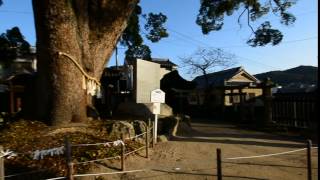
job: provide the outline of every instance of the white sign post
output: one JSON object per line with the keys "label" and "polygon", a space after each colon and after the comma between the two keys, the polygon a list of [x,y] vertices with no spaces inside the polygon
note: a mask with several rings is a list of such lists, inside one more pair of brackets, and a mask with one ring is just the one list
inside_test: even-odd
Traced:
{"label": "white sign post", "polygon": [[160,114],[161,108],[161,103],[165,103],[165,93],[160,89],[156,89],[152,91],[151,92],[151,101],[153,104],[153,114],[155,114],[155,118],[154,127],[154,142],[157,143],[157,130],[158,118],[158,114]]}

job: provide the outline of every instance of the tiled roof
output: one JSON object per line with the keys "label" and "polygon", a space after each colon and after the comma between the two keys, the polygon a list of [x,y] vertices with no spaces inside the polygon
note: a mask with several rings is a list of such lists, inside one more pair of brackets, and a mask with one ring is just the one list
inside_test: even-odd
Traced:
{"label": "tiled roof", "polygon": [[[207,73],[208,81],[208,85],[211,86],[223,86],[225,85],[225,81],[228,80],[237,74],[241,71],[244,71],[243,67],[240,66],[240,67],[233,68],[220,71],[208,74]],[[206,76],[202,75],[197,77],[192,81],[197,83],[197,87],[200,88],[204,88],[206,83],[205,81],[205,77]],[[231,83],[231,82],[227,85],[234,85],[239,84],[239,85],[243,82],[239,82]],[[251,77],[255,78],[258,81],[254,76]]]}
{"label": "tiled roof", "polygon": [[178,89],[188,90],[193,89],[197,86],[194,85],[196,85],[195,82],[185,80],[185,79],[180,76],[177,70],[175,70],[167,74],[161,79],[160,84],[161,89],[165,91],[165,92],[173,88]]}
{"label": "tiled roof", "polygon": [[164,66],[172,66],[170,67],[174,66],[178,66],[172,62],[168,59],[156,58],[152,58],[152,62],[154,62]]}
{"label": "tiled roof", "polygon": [[[220,85],[224,85],[224,81],[228,79],[229,79],[235,75],[240,71],[242,70],[242,67],[235,67],[237,68],[233,68],[225,70],[212,73],[208,74],[207,73],[208,80],[208,84],[211,85],[217,86]],[[203,75],[199,76],[198,76],[192,81],[196,82],[198,87],[205,87],[205,76]]]}
{"label": "tiled roof", "polygon": [[[167,67],[165,68],[176,66],[178,66],[172,62],[168,59],[160,58],[152,58],[151,62],[153,62],[161,65],[161,67]],[[125,61],[129,64],[133,64],[133,61],[135,60],[127,60]]]}

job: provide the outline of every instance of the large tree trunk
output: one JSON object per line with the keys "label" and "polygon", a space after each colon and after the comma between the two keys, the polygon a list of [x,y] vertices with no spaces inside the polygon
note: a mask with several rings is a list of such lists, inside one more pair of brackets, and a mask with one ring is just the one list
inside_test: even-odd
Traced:
{"label": "large tree trunk", "polygon": [[72,122],[82,122],[87,119],[86,112],[86,106],[91,104],[89,103],[86,91],[82,87],[83,74],[77,66],[67,57],[58,53],[65,53],[72,57],[77,61],[87,74],[99,80],[102,74],[105,65],[110,57],[119,37],[126,26],[126,23],[137,2],[136,0],[33,0],[33,5],[37,38],[37,54],[38,64],[37,95],[38,97],[36,101],[37,117],[43,119],[48,120],[54,125],[63,125]]}

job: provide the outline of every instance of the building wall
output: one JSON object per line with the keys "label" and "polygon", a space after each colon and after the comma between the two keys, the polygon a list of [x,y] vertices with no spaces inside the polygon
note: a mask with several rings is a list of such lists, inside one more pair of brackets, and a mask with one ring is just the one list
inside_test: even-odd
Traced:
{"label": "building wall", "polygon": [[152,90],[161,88],[160,87],[160,79],[162,78],[160,70],[160,64],[155,63],[148,61],[140,59],[139,59],[134,62],[136,62],[134,70],[134,76],[135,81],[134,86],[134,92],[135,96],[134,98],[137,104],[138,103],[150,103],[150,94]]}
{"label": "building wall", "polygon": [[165,75],[170,72],[172,72],[164,68],[160,68],[160,79],[162,79],[164,75]]}

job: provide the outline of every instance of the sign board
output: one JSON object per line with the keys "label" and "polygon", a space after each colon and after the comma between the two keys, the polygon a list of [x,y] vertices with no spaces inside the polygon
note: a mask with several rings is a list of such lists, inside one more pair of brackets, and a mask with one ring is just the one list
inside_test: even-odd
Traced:
{"label": "sign board", "polygon": [[165,103],[165,93],[160,89],[156,89],[152,91],[151,92],[151,102],[154,103]]}
{"label": "sign board", "polygon": [[160,68],[160,64],[149,61],[138,59],[137,61],[136,59],[133,69],[132,79],[133,81],[133,89],[134,97],[136,101],[136,103],[150,103],[151,93],[149,93],[153,90],[161,88],[160,87],[160,78],[161,80],[160,74],[161,76]]}

